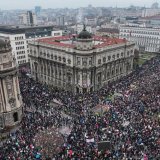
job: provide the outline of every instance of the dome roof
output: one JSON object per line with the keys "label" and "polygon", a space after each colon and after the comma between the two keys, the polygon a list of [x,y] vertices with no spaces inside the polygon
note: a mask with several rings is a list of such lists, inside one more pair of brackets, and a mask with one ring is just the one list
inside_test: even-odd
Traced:
{"label": "dome roof", "polygon": [[85,25],[84,26],[83,30],[79,33],[78,38],[81,39],[91,39],[92,38],[91,34],[87,31]]}

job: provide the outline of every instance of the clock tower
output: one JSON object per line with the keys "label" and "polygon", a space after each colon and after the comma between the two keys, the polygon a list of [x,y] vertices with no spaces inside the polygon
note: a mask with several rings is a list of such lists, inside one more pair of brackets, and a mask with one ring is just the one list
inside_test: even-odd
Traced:
{"label": "clock tower", "polygon": [[13,128],[16,124],[16,126],[21,122],[22,116],[22,101],[20,91],[18,78],[16,64],[14,59],[11,53],[11,47],[8,41],[0,39],[0,129],[3,130],[6,128]]}

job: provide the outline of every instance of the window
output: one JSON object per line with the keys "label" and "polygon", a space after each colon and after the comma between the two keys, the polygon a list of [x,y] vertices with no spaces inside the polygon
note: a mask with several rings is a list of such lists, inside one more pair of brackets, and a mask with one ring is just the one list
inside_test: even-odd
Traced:
{"label": "window", "polygon": [[18,113],[16,111],[13,115],[14,122],[17,122],[18,120]]}
{"label": "window", "polygon": [[66,62],[66,58],[64,56],[63,58],[63,62],[65,63]]}
{"label": "window", "polygon": [[98,82],[101,83],[101,75],[99,75],[98,78]]}
{"label": "window", "polygon": [[112,77],[114,74],[114,70],[112,70],[111,74],[112,72]]}
{"label": "window", "polygon": [[98,64],[101,64],[101,59],[98,59]]}
{"label": "window", "polygon": [[84,66],[87,65],[87,58],[82,58],[82,63]]}
{"label": "window", "polygon": [[77,65],[80,65],[80,57],[77,57]]}
{"label": "window", "polygon": [[120,66],[120,73],[122,73],[122,68]]}
{"label": "window", "polygon": [[55,56],[55,60],[57,60],[57,56]]}
{"label": "window", "polygon": [[92,56],[89,60],[89,65],[92,65]]}
{"label": "window", "polygon": [[68,82],[71,83],[71,76],[68,77]]}
{"label": "window", "polygon": [[117,54],[117,58],[119,58],[119,54]]}
{"label": "window", "polygon": [[115,59],[115,55],[113,55],[112,58]]}
{"label": "window", "polygon": [[106,62],[106,57],[103,57],[103,62]]}
{"label": "window", "polygon": [[59,57],[59,61],[61,61],[61,57]]}
{"label": "window", "polygon": [[116,68],[116,74],[118,74],[118,68]]}
{"label": "window", "polygon": [[71,60],[69,58],[68,60],[68,64],[71,64]]}
{"label": "window", "polygon": [[107,76],[109,79],[110,75],[110,72],[107,72]]}
{"label": "window", "polygon": [[108,60],[110,61],[111,60],[111,56],[108,56]]}

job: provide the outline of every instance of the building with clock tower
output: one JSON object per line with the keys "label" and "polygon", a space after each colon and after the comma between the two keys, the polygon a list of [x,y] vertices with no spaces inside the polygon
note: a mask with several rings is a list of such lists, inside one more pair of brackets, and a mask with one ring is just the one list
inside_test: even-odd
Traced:
{"label": "building with clock tower", "polygon": [[11,47],[9,41],[0,39],[0,129],[2,130],[6,128],[13,128],[13,127],[18,125],[20,122],[22,118],[22,107],[23,105],[20,92],[18,77],[17,72],[16,64],[14,59],[11,53]]}

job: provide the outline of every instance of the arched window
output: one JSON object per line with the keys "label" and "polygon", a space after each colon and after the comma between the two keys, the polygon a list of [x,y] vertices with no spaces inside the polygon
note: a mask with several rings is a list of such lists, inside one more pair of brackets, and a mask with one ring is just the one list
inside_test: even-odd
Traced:
{"label": "arched window", "polygon": [[101,64],[101,59],[98,59],[98,64]]}
{"label": "arched window", "polygon": [[71,64],[71,60],[69,58],[68,60],[68,64]]}
{"label": "arched window", "polygon": [[66,62],[66,58],[64,56],[63,58],[63,62],[65,63]]}
{"label": "arched window", "polygon": [[16,122],[18,121],[18,113],[16,111],[13,115],[13,119],[15,123]]}

